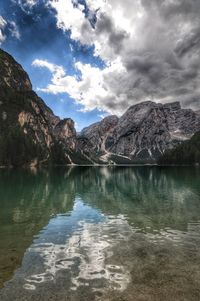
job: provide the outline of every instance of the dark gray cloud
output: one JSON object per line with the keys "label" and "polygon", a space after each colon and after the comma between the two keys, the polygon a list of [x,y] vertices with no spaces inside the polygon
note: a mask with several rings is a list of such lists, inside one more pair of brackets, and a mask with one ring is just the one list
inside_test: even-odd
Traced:
{"label": "dark gray cloud", "polygon": [[200,48],[200,29],[199,27],[197,28],[193,28],[189,34],[185,37],[185,39],[177,43],[177,48],[176,46],[175,51],[178,56],[179,57],[183,56],[187,54],[191,51],[196,51],[198,52]]}
{"label": "dark gray cloud", "polygon": [[[97,71],[88,66],[78,66],[82,74],[80,82],[75,81],[74,90],[62,86],[62,81],[53,84],[61,91],[65,91],[73,97],[78,97],[82,105],[89,110],[96,108],[105,110],[114,113],[121,113],[129,106],[139,101],[152,100],[161,102],[180,101],[184,106],[200,108],[200,31],[200,0],[100,0],[84,0],[84,12],[77,6],[79,17],[75,23],[65,18],[64,9],[61,0],[55,2],[61,5],[53,5],[56,12],[57,23],[64,32],[71,30],[71,36],[82,45],[94,46],[95,57],[99,56],[106,64]],[[66,0],[66,13],[69,6],[70,0]],[[81,89],[81,98],[77,95]],[[57,91],[53,86],[51,91]]]}
{"label": "dark gray cloud", "polygon": [[113,48],[114,52],[117,54],[119,53],[122,48],[122,45],[124,41],[128,38],[128,33],[127,35],[126,31],[115,28],[115,26],[112,20],[108,15],[104,14],[100,14],[99,17],[98,22],[96,22],[96,27],[95,29],[96,35],[100,35],[102,34],[107,36],[109,47]]}
{"label": "dark gray cloud", "polygon": [[[120,51],[121,60],[126,69],[127,73],[124,82],[121,78],[120,87],[122,92],[126,95],[127,105],[138,101],[142,101],[150,98],[157,101],[172,101],[177,100],[181,101],[184,106],[193,106],[196,108],[200,107],[200,36],[200,0],[194,0],[188,1],[184,0],[171,1],[169,0],[140,0],[145,13],[143,18],[137,28],[135,37],[131,39],[127,39]],[[119,111],[123,108],[124,103],[116,102]],[[112,89],[119,93],[116,79],[115,88],[113,83]],[[115,47],[114,43],[111,47]]]}

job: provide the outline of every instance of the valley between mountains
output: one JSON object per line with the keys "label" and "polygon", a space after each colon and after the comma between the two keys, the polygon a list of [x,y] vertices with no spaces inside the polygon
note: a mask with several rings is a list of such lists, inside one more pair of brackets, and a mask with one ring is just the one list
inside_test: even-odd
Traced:
{"label": "valley between mountains", "polygon": [[[82,165],[105,164],[154,164],[158,162],[163,155],[177,148],[180,144],[188,142],[194,134],[200,132],[200,112],[196,112],[191,109],[181,108],[180,102],[173,102],[164,104],[147,101],[133,105],[120,117],[113,115],[105,117],[102,121],[95,123],[84,129],[79,133],[76,132],[74,122],[71,118],[66,118],[62,120],[52,112],[52,111],[36,93],[32,90],[32,86],[28,75],[12,56],[0,49],[0,166],[34,166],[42,164],[49,165],[62,165],[73,164]],[[198,150],[194,150],[195,154],[198,158],[190,162],[193,163],[200,160],[197,154]],[[168,164],[170,164],[169,155],[168,157]]]}

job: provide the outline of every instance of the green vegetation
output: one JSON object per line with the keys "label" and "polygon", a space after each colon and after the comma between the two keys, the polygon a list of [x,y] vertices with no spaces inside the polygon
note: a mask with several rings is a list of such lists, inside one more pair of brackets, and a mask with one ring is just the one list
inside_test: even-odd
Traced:
{"label": "green vegetation", "polygon": [[171,150],[166,152],[159,160],[158,163],[161,164],[179,164],[183,165],[186,164],[191,165],[196,164],[200,164],[200,132],[198,132],[188,141],[184,142],[175,148]]}
{"label": "green vegetation", "polygon": [[[31,100],[36,98],[33,92],[23,92],[13,91],[9,89],[2,89],[0,94],[1,98],[0,115],[0,166],[20,166],[30,164],[33,159],[38,158],[42,158],[42,151],[41,146],[34,143],[34,135],[32,135],[30,131],[26,135],[24,132],[24,128],[19,126],[18,119],[19,114],[22,110],[33,113],[34,115],[34,111],[31,105]],[[6,116],[7,117],[3,118],[4,111]]]}
{"label": "green vegetation", "polygon": [[6,132],[1,133],[0,140],[0,165],[4,166],[19,166],[24,165],[29,163],[34,159],[40,157],[41,151],[39,146],[35,144],[31,138],[23,133],[23,129],[18,126],[17,126],[9,128]]}
{"label": "green vegetation", "polygon": [[64,151],[62,143],[60,143],[56,141],[55,141],[51,148],[51,163],[53,164],[60,165],[64,165],[70,163],[70,162],[65,155],[65,151]]}

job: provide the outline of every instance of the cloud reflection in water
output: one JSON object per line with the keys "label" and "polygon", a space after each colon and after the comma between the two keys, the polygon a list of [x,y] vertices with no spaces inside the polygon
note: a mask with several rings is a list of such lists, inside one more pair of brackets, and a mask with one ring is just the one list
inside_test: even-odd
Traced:
{"label": "cloud reflection in water", "polygon": [[[41,233],[29,250],[26,256],[30,256],[36,261],[31,264],[38,269],[38,255],[42,260],[43,271],[40,273],[34,273],[34,270],[25,280],[26,282],[23,287],[30,290],[35,289],[38,284],[48,281],[52,281],[57,278],[60,271],[64,271],[70,274],[70,289],[75,290],[81,286],[89,286],[92,284],[93,291],[99,291],[107,289],[113,289],[124,290],[131,279],[127,267],[122,265],[111,264],[109,259],[113,256],[112,247],[117,248],[118,245],[127,239],[127,233],[131,234],[131,228],[123,215],[111,216],[106,218],[99,212],[96,217],[96,212],[89,206],[84,206],[80,198],[75,202],[74,209],[70,216],[66,215],[58,216],[52,219],[47,227]],[[48,234],[51,227],[56,227],[57,222],[59,225],[59,231],[62,237],[63,241],[59,243],[50,242],[52,237]],[[70,237],[67,237],[67,229],[66,225],[69,224],[69,219],[74,219],[75,215],[80,218],[76,218],[76,228]],[[87,221],[87,215],[90,215],[90,219]],[[62,224],[56,220],[62,219]],[[79,216],[80,210],[83,213]],[[94,223],[94,218],[98,221]],[[81,209],[85,207],[85,211]],[[85,212],[85,216],[82,214]]]}

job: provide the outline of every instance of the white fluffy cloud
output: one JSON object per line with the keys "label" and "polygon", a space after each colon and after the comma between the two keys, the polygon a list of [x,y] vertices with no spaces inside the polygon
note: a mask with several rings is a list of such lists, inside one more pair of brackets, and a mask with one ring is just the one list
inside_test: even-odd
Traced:
{"label": "white fluffy cloud", "polygon": [[[111,88],[112,84],[110,81],[110,85],[107,85],[105,79],[110,77],[113,73],[121,75],[121,72],[125,71],[124,67],[117,62],[113,62],[110,66],[102,70],[96,67],[92,67],[91,65],[87,64],[83,64],[80,62],[76,62],[75,65],[76,69],[81,73],[81,79],[77,76],[70,76],[66,74],[62,66],[58,66],[42,60],[36,59],[32,64],[33,66],[38,67],[44,67],[48,69],[52,74],[52,79],[50,84],[45,88],[41,89],[43,92],[55,94],[62,93],[67,93],[72,98],[84,107],[84,110],[92,110],[96,108],[100,110],[105,110],[111,112],[113,111],[108,109],[111,104],[115,102],[116,96],[115,92]],[[118,100],[120,103],[123,99],[123,95],[119,93]]]}
{"label": "white fluffy cloud", "polygon": [[81,29],[85,22],[86,25],[87,23],[86,19],[84,16],[83,12],[84,8],[83,5],[77,4],[77,7],[74,7],[74,5],[72,1],[67,0],[60,0],[58,1],[49,1],[49,6],[55,9],[56,13],[57,22],[57,26],[63,30],[71,30],[71,35],[72,39],[76,40],[80,40],[81,38]]}
{"label": "white fluffy cloud", "polygon": [[20,33],[17,25],[14,21],[11,21],[9,22],[11,27],[10,32],[11,30],[11,35],[17,39],[20,39],[21,35],[20,37]]}
{"label": "white fluffy cloud", "polygon": [[[71,38],[80,42],[83,44],[91,45],[95,45],[95,54],[100,56],[107,61],[113,60],[113,55],[115,61],[116,55],[114,47],[118,42],[118,47],[119,49],[126,37],[133,38],[135,31],[136,19],[140,19],[143,12],[142,8],[138,0],[133,1],[131,0],[120,1],[90,0],[86,1],[89,11],[87,18],[84,13],[84,6],[79,4],[77,0],[50,0],[47,4],[56,11],[57,25],[60,28],[65,31],[70,29],[71,33]],[[91,26],[91,20],[95,17],[97,23]]]}
{"label": "white fluffy cloud", "polygon": [[22,9],[26,9],[26,8],[30,9],[38,3],[38,0],[12,0],[12,1],[17,3]]}
{"label": "white fluffy cloud", "polygon": [[0,46],[1,44],[1,43],[5,41],[6,37],[3,33],[3,31],[5,28],[7,24],[6,20],[1,16],[0,17]]}
{"label": "white fluffy cloud", "polygon": [[81,80],[63,73],[58,78],[56,70],[49,69],[53,74],[52,81],[43,91],[54,93],[66,92],[73,98],[84,106],[85,110],[91,110],[95,108],[102,109],[114,113],[120,113],[135,102],[151,99],[157,101],[169,101],[180,100],[186,106],[198,107],[200,94],[199,86],[200,74],[200,21],[199,17],[200,11],[200,2],[195,0],[178,0],[174,1],[168,0],[159,1],[155,0],[86,0],[89,13],[85,15],[84,7],[75,0],[49,0],[48,5],[55,10],[58,27],[65,31],[71,30],[71,38],[83,44],[94,46],[94,55],[99,56],[105,61],[106,65],[104,70],[77,62],[76,67],[82,74]]}
{"label": "white fluffy cloud", "polygon": [[20,39],[20,32],[19,32],[17,24],[13,21],[5,20],[0,14],[0,46],[6,39],[7,38],[5,33],[4,32],[5,29],[7,29],[11,35],[17,39]]}
{"label": "white fluffy cloud", "polygon": [[32,7],[37,4],[37,0],[26,0],[25,2],[27,6]]}
{"label": "white fluffy cloud", "polygon": [[62,66],[58,66],[54,64],[47,62],[49,61],[37,59],[32,62],[32,66],[38,67],[41,68],[46,68],[53,74],[52,81],[52,82],[56,82],[62,78],[65,74],[64,68]]}

